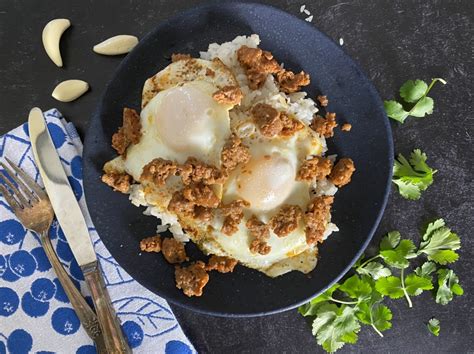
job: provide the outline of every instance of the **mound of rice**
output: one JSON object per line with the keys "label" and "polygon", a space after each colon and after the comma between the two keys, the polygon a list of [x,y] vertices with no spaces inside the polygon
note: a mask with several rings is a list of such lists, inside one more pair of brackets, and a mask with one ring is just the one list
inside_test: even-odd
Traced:
{"label": "mound of rice", "polygon": [[[284,110],[292,113],[305,124],[309,125],[318,109],[314,101],[310,98],[306,98],[307,92],[298,92],[290,94],[280,92],[273,76],[269,74],[263,86],[258,90],[251,90],[248,85],[247,77],[237,58],[237,50],[244,45],[255,49],[260,43],[260,38],[256,33],[249,36],[238,36],[234,40],[220,44],[216,43],[210,44],[206,52],[200,52],[200,58],[207,60],[218,58],[233,72],[240,86],[244,96],[240,105],[233,108],[230,112],[231,121],[238,121],[245,115],[244,113],[257,103],[267,103],[280,110]],[[185,242],[189,241],[189,237],[184,232],[175,215],[159,209],[147,202],[140,185],[133,185],[129,197],[132,203],[137,206],[146,206],[145,215],[152,215],[160,219],[162,224],[158,225],[157,233],[163,232],[169,229],[176,239]],[[338,188],[328,180],[323,180],[313,185],[313,195],[333,195],[337,192]],[[326,238],[333,232],[339,230],[335,224],[329,223],[323,238]],[[326,152],[326,140],[321,137],[321,144]],[[243,126],[238,130],[247,128]]]}

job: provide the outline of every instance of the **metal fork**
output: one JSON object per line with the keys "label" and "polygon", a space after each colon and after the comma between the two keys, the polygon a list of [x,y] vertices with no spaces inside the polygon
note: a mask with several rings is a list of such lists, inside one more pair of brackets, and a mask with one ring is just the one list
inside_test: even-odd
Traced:
{"label": "metal fork", "polygon": [[[17,176],[11,169],[1,162],[0,165],[3,169],[0,175],[0,182],[3,180],[3,184],[0,183],[0,190],[7,202],[10,206],[17,217],[26,228],[40,235],[42,245],[48,258],[56,273],[60,282],[85,330],[89,336],[95,342],[98,353],[106,353],[104,341],[96,315],[69,277],[59,260],[54,250],[49,237],[49,230],[54,216],[54,212],[48,197],[39,185],[22,170],[5,157],[12,169],[16,172]],[[11,182],[12,179],[15,183]]]}

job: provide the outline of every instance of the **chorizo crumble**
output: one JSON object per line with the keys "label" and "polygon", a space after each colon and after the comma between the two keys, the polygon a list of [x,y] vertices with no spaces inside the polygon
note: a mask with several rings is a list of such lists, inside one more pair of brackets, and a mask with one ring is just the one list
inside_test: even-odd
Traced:
{"label": "chorizo crumble", "polygon": [[298,181],[304,181],[311,182],[315,180],[321,180],[327,177],[330,173],[333,165],[332,161],[326,158],[320,156],[316,156],[312,158],[303,162],[297,174],[296,179]]}
{"label": "chorizo crumble", "polygon": [[206,268],[207,271],[216,270],[221,273],[224,273],[233,272],[234,269],[238,262],[238,261],[230,257],[213,255],[209,258]]}
{"label": "chorizo crumble", "polygon": [[186,186],[183,190],[183,196],[189,201],[198,206],[209,208],[215,208],[219,205],[220,201],[211,188],[209,186],[199,183],[201,184],[195,184]]}
{"label": "chorizo crumble", "polygon": [[274,233],[279,237],[285,237],[296,229],[297,229],[299,221],[302,217],[303,213],[300,207],[296,205],[284,205],[274,217],[270,221],[270,225]]}
{"label": "chorizo crumble", "polygon": [[318,242],[322,243],[325,230],[330,217],[330,211],[334,198],[333,196],[318,196],[311,201],[305,214],[306,230],[305,228],[306,238],[307,244],[311,245]]}
{"label": "chorizo crumble", "polygon": [[122,193],[128,193],[130,189],[130,185],[132,184],[133,180],[132,176],[131,176],[126,173],[122,173],[113,172],[102,175],[101,179],[104,183],[113,188],[114,191],[118,191]]}
{"label": "chorizo crumble", "polygon": [[218,184],[224,183],[226,176],[219,169],[214,166],[208,165],[200,161],[193,157],[189,157],[186,161],[184,165],[179,166],[179,172],[178,172],[181,177],[184,184],[187,185],[193,183],[197,183],[201,182],[207,185]]}
{"label": "chorizo crumble", "polygon": [[251,48],[244,45],[237,50],[237,59],[244,69],[246,73],[249,87],[254,90],[262,87],[268,75],[277,73],[282,70],[280,66],[271,53],[258,48]]}
{"label": "chorizo crumble", "polygon": [[226,86],[213,93],[213,99],[217,101],[218,103],[227,104],[231,104],[236,105],[240,103],[243,97],[242,91],[241,90],[239,86]]}
{"label": "chorizo crumble", "polygon": [[126,150],[130,144],[137,144],[141,137],[141,126],[140,117],[138,113],[133,109],[128,108],[124,108],[123,113],[123,125],[119,129],[117,133],[112,136],[112,147],[116,150],[119,155],[126,155]]}
{"label": "chorizo crumble", "polygon": [[238,164],[242,163],[244,164],[248,162],[251,158],[249,148],[245,145],[243,145],[241,139],[237,135],[233,134],[231,136],[224,146],[221,155],[221,164],[224,171],[228,172],[234,169]]}
{"label": "chorizo crumble", "polygon": [[168,262],[172,264],[181,263],[188,260],[185,250],[185,248],[183,243],[173,238],[165,238],[162,240],[161,249],[164,257]]}
{"label": "chorizo crumble", "polygon": [[221,209],[222,213],[225,217],[222,228],[221,227],[221,232],[229,236],[233,234],[238,230],[238,226],[244,217],[243,210],[244,207],[249,207],[250,205],[249,203],[243,200],[235,200],[230,203],[225,205],[222,205]]}
{"label": "chorizo crumble", "polygon": [[277,81],[280,85],[281,90],[286,93],[292,93],[296,92],[300,90],[302,86],[306,86],[310,84],[310,76],[302,71],[296,74],[291,71],[283,70],[277,73]]}
{"label": "chorizo crumble", "polygon": [[341,158],[334,167],[330,173],[329,178],[333,184],[339,187],[345,186],[347,184],[351,181],[351,176],[355,170],[355,166],[353,161],[349,158]]}
{"label": "chorizo crumble", "polygon": [[327,97],[328,96],[322,95],[318,95],[317,98],[318,101],[322,107],[326,107],[328,105],[329,101]]}
{"label": "chorizo crumble", "polygon": [[209,276],[205,269],[206,267],[205,263],[201,261],[198,261],[187,267],[182,267],[176,266],[175,271],[175,275],[176,287],[183,290],[184,294],[189,297],[196,296],[201,296],[203,292],[203,289],[209,280]]}
{"label": "chorizo crumble", "polygon": [[167,160],[160,158],[156,158],[143,167],[142,173],[140,177],[140,181],[146,181],[151,182],[158,186],[161,186],[165,184],[168,177],[177,173],[178,166],[173,161]]}
{"label": "chorizo crumble", "polygon": [[283,126],[282,131],[281,129],[280,135],[284,137],[289,137],[291,136],[298,131],[304,128],[304,124],[297,120],[291,117],[287,114],[283,112],[280,113],[280,118],[282,122]]}
{"label": "chorizo crumble", "polygon": [[341,130],[344,131],[348,132],[352,129],[352,125],[348,123],[346,123],[342,125]]}
{"label": "chorizo crumble", "polygon": [[140,243],[140,250],[146,252],[160,252],[161,250],[162,241],[160,236],[156,234],[156,236],[149,237],[141,240]]}
{"label": "chorizo crumble", "polygon": [[268,254],[271,250],[271,246],[266,241],[270,236],[270,226],[262,222],[253,214],[252,217],[246,221],[246,225],[251,235],[255,238],[251,243],[249,248],[252,253],[258,253],[262,255]]}
{"label": "chorizo crumble", "polygon": [[318,115],[315,116],[310,127],[320,135],[325,137],[326,138],[332,137],[334,134],[334,130],[338,125],[336,121],[336,114],[334,113],[328,113],[330,112],[326,113],[326,117],[324,118]]}
{"label": "chorizo crumble", "polygon": [[262,135],[267,137],[271,137],[275,136],[281,132],[283,128],[283,124],[280,118],[280,112],[271,106],[267,104],[263,103],[258,103],[252,108],[251,113]]}

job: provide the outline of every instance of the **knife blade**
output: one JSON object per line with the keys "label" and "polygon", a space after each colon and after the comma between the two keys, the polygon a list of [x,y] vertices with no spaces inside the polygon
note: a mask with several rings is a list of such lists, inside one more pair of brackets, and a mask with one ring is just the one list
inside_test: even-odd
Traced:
{"label": "knife blade", "polygon": [[91,293],[107,352],[112,353],[132,353],[122,332],[105,285],[84,217],[68,180],[49,132],[41,110],[34,107],[30,112],[28,121],[29,127],[29,132],[33,153],[47,193],[56,216],[76,260],[83,272],[85,281]]}
{"label": "knife blade", "polygon": [[29,120],[29,132],[34,156],[46,190],[59,223],[63,231],[74,256],[80,267],[96,261],[97,257],[92,244],[87,226],[81,210],[68,180],[49,132],[41,110],[38,108],[33,108],[30,113]]}

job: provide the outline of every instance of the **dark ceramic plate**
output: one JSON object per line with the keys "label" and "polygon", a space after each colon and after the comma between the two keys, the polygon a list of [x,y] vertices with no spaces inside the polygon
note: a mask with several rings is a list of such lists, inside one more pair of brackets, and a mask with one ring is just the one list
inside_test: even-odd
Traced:
{"label": "dark ceramic plate", "polygon": [[[296,307],[323,291],[345,274],[367,246],[381,218],[389,193],[393,155],[391,131],[378,94],[367,78],[339,46],[311,25],[289,14],[271,7],[258,4],[233,2],[209,5],[191,9],[161,24],[140,42],[134,50],[125,57],[110,83],[91,122],[84,146],[84,183],[89,210],[100,236],[108,249],[122,267],[142,285],[173,303],[204,313],[227,316],[250,316],[274,313]],[[143,253],[139,256],[139,240],[154,234],[158,219],[142,214],[143,209],[134,207],[124,195],[114,192],[100,181],[101,170],[104,163],[115,156],[110,144],[111,137],[120,125],[123,107],[140,108],[142,86],[145,80],[166,66],[172,53],[179,52],[199,56],[199,50],[207,50],[208,43],[229,41],[238,35],[260,34],[262,48],[269,50],[287,67],[295,71],[303,70],[311,74],[312,82],[307,90],[312,97],[320,91],[330,97],[329,110],[336,112],[340,121],[352,122],[353,128],[349,134],[337,131],[330,145],[330,153],[351,157],[355,162],[357,169],[351,184],[338,193],[334,204],[333,219],[341,231],[332,235],[320,248],[320,263],[309,276],[295,271],[272,280],[257,271],[240,266],[231,274],[212,273],[202,297],[188,298],[174,286],[174,267],[166,263],[161,255]],[[204,255],[191,243],[186,247],[192,259],[205,259]]]}

